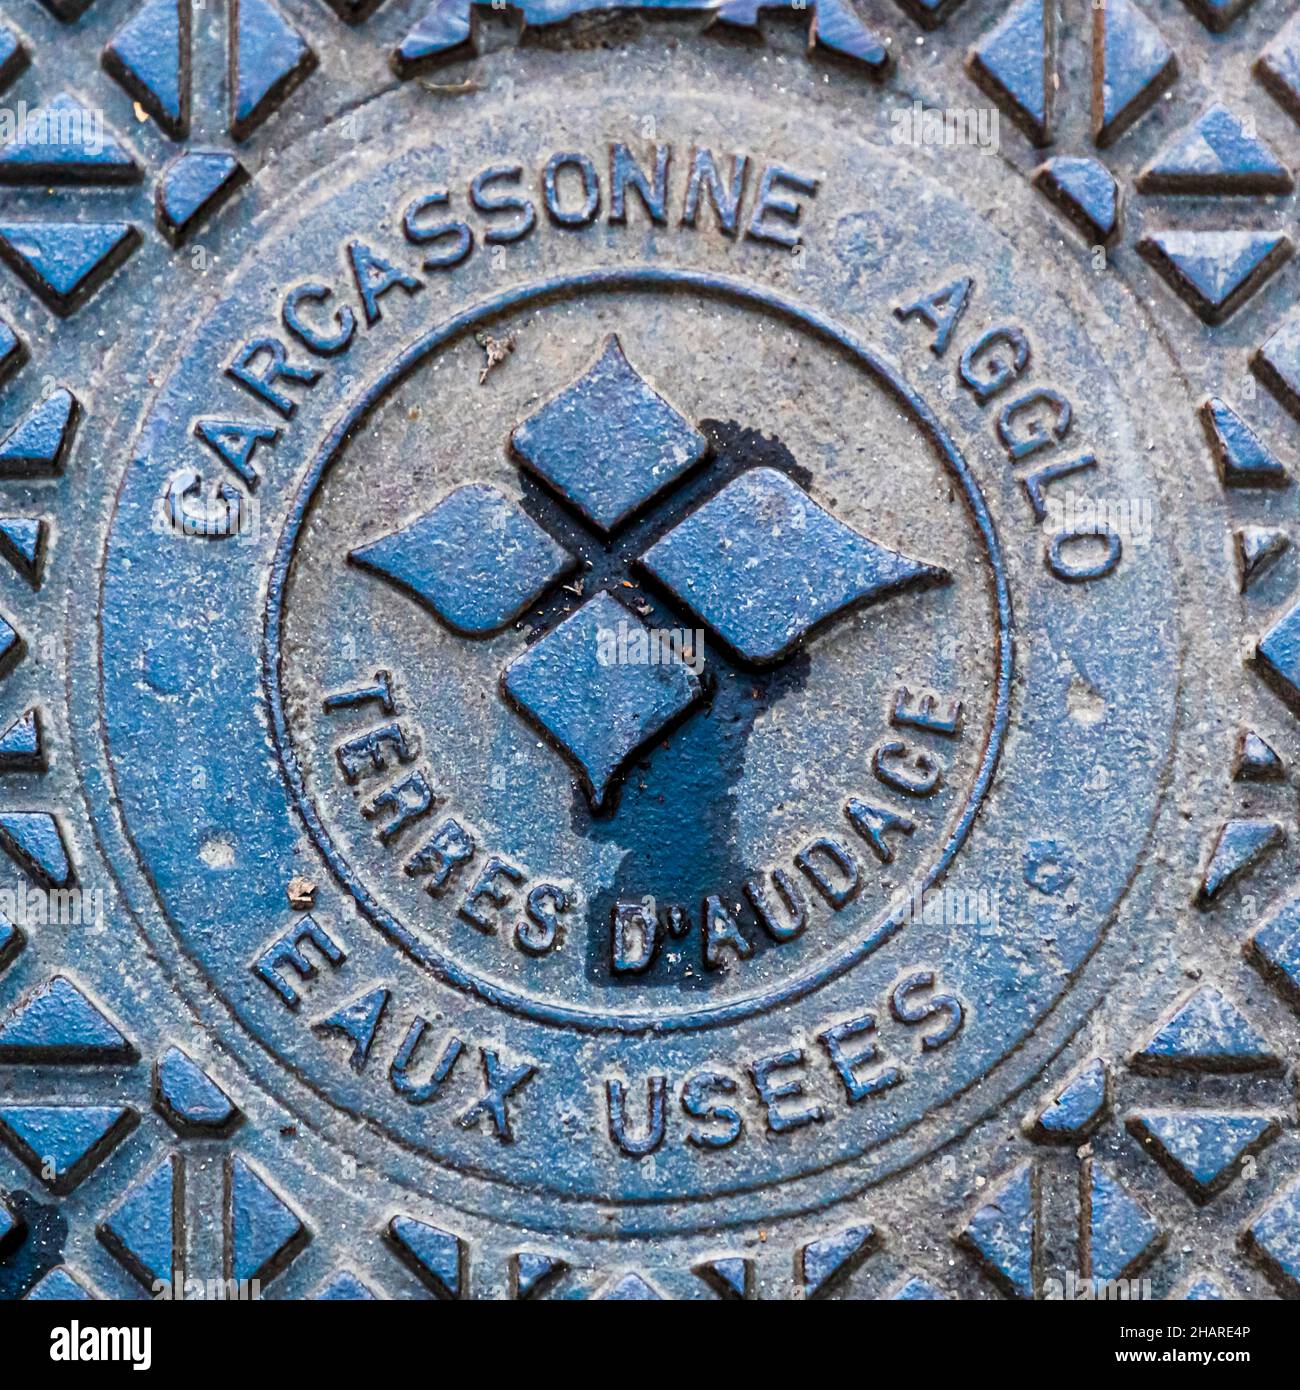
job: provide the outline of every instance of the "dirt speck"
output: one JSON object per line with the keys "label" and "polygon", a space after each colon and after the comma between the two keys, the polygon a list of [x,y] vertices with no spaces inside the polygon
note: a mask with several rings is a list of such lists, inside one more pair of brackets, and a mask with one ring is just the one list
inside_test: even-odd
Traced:
{"label": "dirt speck", "polygon": [[480,385],[484,384],[493,371],[503,363],[515,350],[518,341],[513,333],[504,339],[499,340],[486,333],[480,332],[475,334],[475,340],[484,353],[484,364],[480,371],[479,378]]}
{"label": "dirt speck", "polygon": [[291,907],[296,910],[306,910],[311,908],[314,904],[317,889],[315,883],[301,876],[294,876],[286,886],[286,893]]}

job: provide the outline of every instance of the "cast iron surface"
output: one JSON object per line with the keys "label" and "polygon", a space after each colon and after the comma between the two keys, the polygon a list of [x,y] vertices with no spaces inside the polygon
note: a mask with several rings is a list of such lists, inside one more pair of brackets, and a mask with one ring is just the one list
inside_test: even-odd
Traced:
{"label": "cast iron surface", "polygon": [[1300,402],[1300,276],[1291,254],[1300,130],[1300,20],[1283,0],[812,0],[802,7],[552,0],[534,4],[3,0],[0,43],[0,899],[0,1298],[207,1296],[227,1280],[274,1298],[1058,1298],[1092,1281],[1135,1280],[1150,1298],[1300,1295],[1300,1161],[1293,1068],[1300,1053],[1300,888],[1294,772],[1300,753],[1300,576],[1291,547]]}

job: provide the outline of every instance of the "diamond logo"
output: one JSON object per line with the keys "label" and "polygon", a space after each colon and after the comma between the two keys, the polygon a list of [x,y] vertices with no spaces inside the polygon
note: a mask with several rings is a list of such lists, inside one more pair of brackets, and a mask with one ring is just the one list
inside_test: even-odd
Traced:
{"label": "diamond logo", "polygon": [[[463,485],[400,529],[353,549],[348,559],[418,600],[458,635],[483,638],[499,633],[543,600],[577,565],[576,554],[608,547],[634,517],[644,515],[705,462],[709,447],[704,435],[649,385],[611,334],[591,368],[512,431],[511,444],[523,467],[563,503],[561,519],[546,524],[569,537],[563,542],[501,491],[485,484]],[[848,611],[902,591],[948,583],[947,570],[888,549],[839,521],[784,472],[757,465],[724,483],[683,519],[669,522],[636,563],[680,614],[690,614],[712,632],[729,661],[752,671],[785,662],[818,629]],[[647,663],[607,659],[606,640],[618,633],[629,651],[653,636],[645,621],[605,589],[618,583],[605,576],[600,590],[566,617],[539,616],[542,632],[502,671],[501,690],[509,705],[547,737],[574,766],[593,811],[610,811],[620,777],[632,759],[703,704],[706,688],[679,650]]]}

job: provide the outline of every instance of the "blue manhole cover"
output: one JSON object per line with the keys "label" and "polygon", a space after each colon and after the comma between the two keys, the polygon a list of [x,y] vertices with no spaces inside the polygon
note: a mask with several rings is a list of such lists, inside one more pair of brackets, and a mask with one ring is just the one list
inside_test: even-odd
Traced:
{"label": "blue manhole cover", "polygon": [[1099,1281],[1136,1280],[1140,1297],[1295,1294],[1300,1170],[1286,1076],[1297,1042],[1300,918],[1292,896],[1298,659],[1289,425],[1300,398],[1289,219],[1300,107],[1300,31],[1282,8],[1110,1],[1056,25],[1040,4],[809,5],[752,46],[753,7],[522,6],[523,46],[488,5],[306,7],[242,0],[224,16],[163,2],[114,13],[27,4],[0,28],[3,321],[0,325],[0,670],[0,1295],[262,1292],[269,1297],[1069,1297]]}

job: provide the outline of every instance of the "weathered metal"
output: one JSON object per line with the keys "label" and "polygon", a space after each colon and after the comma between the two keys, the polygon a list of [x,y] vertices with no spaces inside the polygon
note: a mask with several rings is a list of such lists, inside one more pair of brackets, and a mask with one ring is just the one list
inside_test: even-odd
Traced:
{"label": "weathered metal", "polygon": [[1300,1292],[1300,1157],[1291,1084],[1300,984],[1294,797],[1300,658],[1290,537],[1300,350],[1290,224],[1300,127],[1300,25],[1281,0],[811,2],[787,17],[746,4],[332,5],[295,0],[68,6],[14,0],[0,27],[3,308],[0,575],[0,1297],[206,1295],[224,1281],[274,1297],[1052,1298],[1131,1278],[1152,1298]]}

